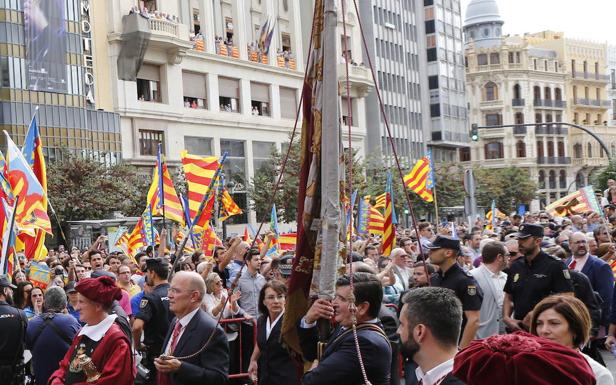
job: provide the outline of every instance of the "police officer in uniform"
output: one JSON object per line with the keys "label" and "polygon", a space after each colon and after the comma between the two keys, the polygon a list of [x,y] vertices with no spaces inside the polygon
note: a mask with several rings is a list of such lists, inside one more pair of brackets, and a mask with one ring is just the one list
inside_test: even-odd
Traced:
{"label": "police officer in uniform", "polygon": [[503,306],[503,320],[509,330],[528,330],[529,323],[527,317],[536,304],[549,295],[560,293],[565,293],[573,295],[573,287],[569,270],[559,258],[551,256],[541,250],[540,246],[544,235],[544,228],[539,225],[525,223],[520,226],[519,231],[516,235],[518,242],[519,252],[523,257],[516,260],[511,266],[504,289],[505,295]]}
{"label": "police officer in uniform", "polygon": [[[146,260],[146,279],[149,286],[153,287],[152,292],[144,295],[139,305],[140,309],[134,320],[133,327],[133,342],[136,350],[141,351],[144,356],[140,364],[149,371],[148,375],[142,375],[143,370],[140,367],[138,379],[145,384],[156,384],[156,370],[154,364],[154,358],[158,357],[161,353],[164,341],[173,315],[169,310],[169,306],[168,291],[170,286],[168,282],[168,277],[171,265],[161,258],[150,258]],[[143,343],[141,343],[141,338],[142,332],[144,335]]]}
{"label": "police officer in uniform", "polygon": [[0,276],[0,384],[12,385],[23,384],[24,378],[23,351],[24,352],[26,330],[27,326],[27,319],[23,311],[13,307],[13,290],[17,287],[12,285],[6,276]]}
{"label": "police officer in uniform", "polygon": [[429,250],[429,254],[430,262],[439,267],[439,271],[431,276],[431,285],[435,287],[443,287],[453,290],[462,304],[463,314],[462,331],[460,341],[460,348],[466,347],[474,338],[479,325],[480,311],[483,295],[473,276],[469,273],[464,271],[457,263],[457,258],[461,251],[460,241],[446,236],[439,235],[432,243],[426,246]]}

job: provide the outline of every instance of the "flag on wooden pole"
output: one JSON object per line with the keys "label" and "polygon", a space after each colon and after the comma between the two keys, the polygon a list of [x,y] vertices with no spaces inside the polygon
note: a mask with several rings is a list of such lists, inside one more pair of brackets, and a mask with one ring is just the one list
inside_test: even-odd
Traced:
{"label": "flag on wooden pole", "polygon": [[367,232],[373,234],[379,235],[383,235],[384,231],[385,218],[377,209],[372,206],[369,206],[369,213],[367,225]]}
{"label": "flag on wooden pole", "polygon": [[[208,192],[210,183],[220,164],[217,157],[201,157],[189,154],[185,150],[180,153],[187,185],[187,196],[190,218],[193,222],[198,213],[197,212],[202,201]],[[205,228],[211,217],[214,206],[215,198],[215,194],[211,194],[209,199],[205,206],[204,211],[199,219],[199,223],[195,223],[196,226]]]}
{"label": "flag on wooden pole", "polygon": [[159,152],[155,168],[153,172],[152,183],[148,192],[147,199],[147,204],[151,207],[152,215],[162,215],[166,218],[176,222],[183,226],[185,225],[183,206],[178,196],[168,169],[166,163],[163,158],[159,148]]}
{"label": "flag on wooden pole", "polygon": [[395,235],[394,226],[392,222],[392,206],[391,195],[388,191],[386,194],[386,201],[383,231],[382,256],[389,256],[393,248],[395,241]]}
{"label": "flag on wooden pole", "polygon": [[602,215],[602,210],[597,200],[592,186],[587,186],[556,201],[545,207],[545,211],[550,215],[562,217],[590,212],[596,212]]}

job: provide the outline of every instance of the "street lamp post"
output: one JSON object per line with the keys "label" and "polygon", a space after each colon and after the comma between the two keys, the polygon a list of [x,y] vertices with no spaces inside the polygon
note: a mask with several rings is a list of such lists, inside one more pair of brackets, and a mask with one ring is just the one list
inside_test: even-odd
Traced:
{"label": "street lamp post", "polygon": [[404,209],[405,219],[406,228],[408,229],[409,227],[409,210],[410,209],[406,208]]}

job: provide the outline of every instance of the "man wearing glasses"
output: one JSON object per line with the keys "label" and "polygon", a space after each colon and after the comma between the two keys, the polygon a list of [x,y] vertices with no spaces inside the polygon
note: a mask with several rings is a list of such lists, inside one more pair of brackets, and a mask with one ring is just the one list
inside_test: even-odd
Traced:
{"label": "man wearing glasses", "polygon": [[480,339],[504,333],[504,325],[502,322],[502,311],[504,295],[503,289],[507,279],[507,274],[503,273],[503,269],[508,266],[509,252],[501,242],[493,241],[484,245],[482,252],[482,264],[477,268],[470,271],[470,273],[476,280],[484,295],[480,310],[480,317],[479,326],[475,338]]}

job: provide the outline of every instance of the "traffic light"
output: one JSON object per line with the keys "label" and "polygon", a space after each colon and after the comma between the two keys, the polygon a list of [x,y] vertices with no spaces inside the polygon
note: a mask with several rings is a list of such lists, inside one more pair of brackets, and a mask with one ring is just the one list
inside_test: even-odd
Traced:
{"label": "traffic light", "polygon": [[472,124],[471,127],[470,137],[472,141],[478,141],[479,137],[478,130],[478,125],[476,124]]}

